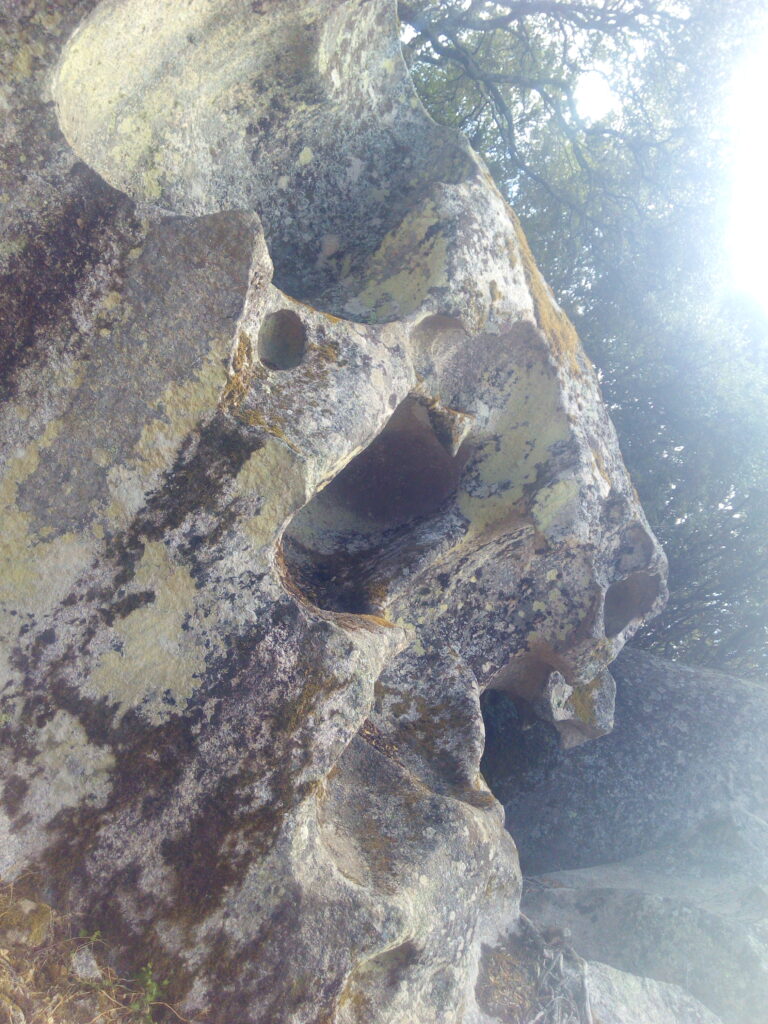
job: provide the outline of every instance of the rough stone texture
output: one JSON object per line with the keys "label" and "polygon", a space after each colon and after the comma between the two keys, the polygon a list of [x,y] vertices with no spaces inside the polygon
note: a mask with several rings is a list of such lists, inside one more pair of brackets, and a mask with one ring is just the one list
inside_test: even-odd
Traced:
{"label": "rough stone texture", "polygon": [[507,825],[517,841],[524,870],[528,875],[624,859],[683,835],[722,811],[743,810],[768,822],[768,690],[765,686],[707,670],[683,666],[628,647],[610,667],[618,685],[614,728],[610,735],[574,750],[562,751],[551,725],[522,723],[502,696],[486,703],[487,744],[482,771],[505,808]]}
{"label": "rough stone texture", "polygon": [[[2,217],[0,504],[0,873],[79,913],[113,942],[125,965],[153,962],[186,1016],[211,1024],[512,1022],[535,1011],[546,948],[518,918],[520,879],[516,851],[478,767],[484,743],[479,693],[491,687],[551,720],[568,747],[610,729],[615,685],[606,668],[636,627],[663,602],[665,564],[627,477],[593,372],[538,272],[519,227],[469,146],[429,121],[413,91],[399,51],[394,5],[388,0],[107,0],[99,4],[21,0],[3,12]],[[576,967],[561,972],[564,992],[581,985]]]}
{"label": "rough stone texture", "polygon": [[692,837],[625,861],[528,878],[522,907],[538,925],[567,928],[574,947],[586,958],[606,961],[622,970],[681,986],[730,1024],[764,1024],[768,1005],[768,824],[751,816],[735,819],[720,818],[701,826]]}
{"label": "rough stone texture", "polygon": [[768,1004],[768,768],[765,739],[768,734],[768,692],[764,687],[705,670],[686,668],[628,648],[612,667],[617,681],[616,720],[612,734],[577,750],[564,751],[557,746],[551,725],[535,724],[525,731],[500,700],[485,709],[489,733],[483,769],[494,791],[505,803],[507,824],[517,839],[527,877],[522,908],[539,927],[566,929],[577,953],[625,971],[681,986],[728,1024],[765,1024]]}
{"label": "rough stone texture", "polygon": [[593,961],[587,967],[587,980],[593,1024],[681,1024],[720,1024],[720,1019],[677,986],[657,982],[618,971],[605,964]]}

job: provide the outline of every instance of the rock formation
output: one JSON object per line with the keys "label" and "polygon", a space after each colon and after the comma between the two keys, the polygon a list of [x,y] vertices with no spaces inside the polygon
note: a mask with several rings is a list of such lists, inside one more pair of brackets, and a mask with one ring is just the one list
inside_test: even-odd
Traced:
{"label": "rock formation", "polygon": [[713,1019],[666,980],[628,980],[611,966],[590,965],[530,926],[519,912],[521,880],[516,849],[479,767],[485,739],[479,694],[501,690],[524,714],[544,719],[568,750],[611,729],[615,686],[607,666],[665,595],[665,563],[625,471],[591,365],[537,270],[517,222],[469,146],[425,115],[401,60],[394,0],[17,0],[3,14],[2,218],[0,505],[0,874],[101,929],[127,970],[152,962],[172,983],[168,994],[188,1019],[213,1024],[447,1024],[558,1019],[589,1020],[589,1000],[616,1024],[636,1010],[661,1021]]}
{"label": "rock formation", "polygon": [[494,792],[505,805],[507,824],[517,841],[526,878],[522,910],[544,928],[566,929],[577,952],[625,971],[684,987],[727,1024],[765,1024],[768,1004],[768,822],[768,692],[765,687],[706,670],[686,668],[628,648],[613,665],[617,682],[616,723],[611,735],[573,751],[561,751],[550,727],[538,723],[524,730],[502,695],[492,695],[485,708],[488,733],[483,771]]}

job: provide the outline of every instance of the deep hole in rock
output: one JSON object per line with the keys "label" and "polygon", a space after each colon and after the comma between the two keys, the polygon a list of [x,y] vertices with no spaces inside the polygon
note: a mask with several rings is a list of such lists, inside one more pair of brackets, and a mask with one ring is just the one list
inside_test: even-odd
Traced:
{"label": "deep hole in rock", "polygon": [[416,325],[411,333],[411,344],[414,349],[428,357],[431,349],[435,342],[445,344],[447,338],[453,341],[457,339],[468,340],[468,335],[461,320],[443,315],[432,315],[425,318]]}
{"label": "deep hole in rock", "polygon": [[306,349],[306,330],[299,316],[291,310],[281,310],[267,316],[263,321],[258,337],[257,349],[259,358],[263,365],[272,370],[288,370],[297,367],[303,359]]}
{"label": "deep hole in rock", "polygon": [[604,610],[605,635],[609,638],[613,638],[623,631],[631,622],[638,620],[648,614],[662,591],[662,581],[658,575],[645,572],[636,572],[623,580],[613,583],[606,592]]}
{"label": "deep hole in rock", "polygon": [[623,572],[641,571],[647,568],[654,556],[655,544],[653,539],[641,524],[637,523],[624,531],[618,563],[619,570]]}
{"label": "deep hole in rock", "polygon": [[493,753],[499,743],[503,741],[510,729],[516,730],[522,727],[524,717],[518,703],[510,693],[496,689],[487,689],[481,695],[481,708],[483,715],[486,734],[486,741],[483,757],[483,762]]}
{"label": "deep hole in rock", "polygon": [[[420,952],[413,940],[409,939],[399,945],[364,960],[352,973],[347,984],[344,994],[350,1003],[355,1002],[355,996],[359,1005],[361,995],[365,1001],[363,1005],[369,1007],[373,1004],[378,1005],[385,1005],[407,976],[409,970],[420,961]],[[366,1012],[365,1018],[354,1018],[370,1020]]]}
{"label": "deep hole in rock", "polygon": [[458,487],[465,454],[451,455],[437,438],[424,403],[410,397],[398,406],[382,432],[295,516],[282,537],[282,556],[289,580],[315,605],[325,610],[363,614],[377,614],[396,583],[410,576],[439,542],[449,519],[444,513]]}

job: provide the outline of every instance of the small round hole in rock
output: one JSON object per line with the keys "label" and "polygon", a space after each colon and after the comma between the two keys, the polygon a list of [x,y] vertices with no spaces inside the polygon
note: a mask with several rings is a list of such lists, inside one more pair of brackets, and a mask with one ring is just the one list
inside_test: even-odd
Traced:
{"label": "small round hole in rock", "polygon": [[282,310],[268,315],[261,326],[258,337],[258,356],[264,366],[272,370],[288,370],[297,367],[303,359],[306,349],[306,331],[300,318],[291,310]]}

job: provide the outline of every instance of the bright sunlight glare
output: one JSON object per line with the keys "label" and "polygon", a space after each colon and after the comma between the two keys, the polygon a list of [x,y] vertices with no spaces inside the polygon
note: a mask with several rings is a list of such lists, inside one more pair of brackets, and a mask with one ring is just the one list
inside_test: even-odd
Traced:
{"label": "bright sunlight glare", "polygon": [[596,71],[590,71],[580,76],[574,91],[574,99],[579,116],[585,120],[595,122],[600,120],[617,109],[619,102],[618,98],[608,83],[604,75]]}
{"label": "bright sunlight glare", "polygon": [[731,192],[727,241],[734,286],[750,295],[768,312],[768,194],[766,174],[768,163],[768,124],[765,119],[765,104],[768,97],[768,31],[766,31],[735,72],[726,109],[726,114],[732,150]]}

